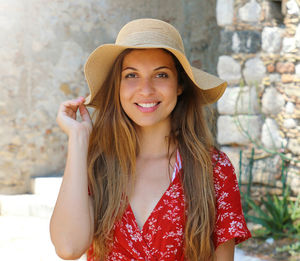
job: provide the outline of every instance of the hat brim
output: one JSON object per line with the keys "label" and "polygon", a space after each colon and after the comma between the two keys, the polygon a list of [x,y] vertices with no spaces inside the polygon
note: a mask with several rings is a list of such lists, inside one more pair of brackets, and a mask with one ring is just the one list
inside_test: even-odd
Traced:
{"label": "hat brim", "polygon": [[135,46],[128,46],[112,44],[104,44],[95,49],[90,55],[87,60],[84,67],[84,72],[90,91],[90,95],[86,98],[85,105],[95,107],[96,105],[94,98],[99,91],[103,83],[110,71],[117,57],[126,49],[144,49],[161,48],[170,51],[178,59],[186,73],[191,80],[202,92],[203,100],[203,104],[210,104],[216,102],[222,95],[227,87],[227,83],[219,78],[195,67],[191,66],[185,55],[181,52],[168,46],[158,45],[153,45],[149,46],[145,45]]}

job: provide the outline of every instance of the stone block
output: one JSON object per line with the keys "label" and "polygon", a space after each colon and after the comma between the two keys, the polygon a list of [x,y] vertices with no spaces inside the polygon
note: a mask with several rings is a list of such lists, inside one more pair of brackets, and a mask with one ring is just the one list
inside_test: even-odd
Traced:
{"label": "stone block", "polygon": [[298,78],[300,78],[300,63],[298,63],[295,68],[295,73]]}
{"label": "stone block", "polygon": [[277,27],[265,27],[262,32],[262,37],[261,35],[262,41],[262,50],[268,53],[276,53],[280,51],[282,42],[282,38],[283,30]]}
{"label": "stone block", "polygon": [[263,93],[262,102],[262,112],[266,114],[276,114],[280,112],[282,110],[285,103],[285,101],[283,97],[275,88],[271,87],[266,89],[264,95]]}
{"label": "stone block", "polygon": [[295,35],[296,43],[296,47],[300,48],[300,24],[298,24]]}
{"label": "stone block", "polygon": [[241,114],[259,114],[259,103],[257,93],[255,87],[250,87],[244,86],[246,87],[228,87],[223,95],[220,99],[217,104],[218,112],[221,114],[228,114],[232,115]]}
{"label": "stone block", "polygon": [[216,16],[217,22],[219,26],[223,26],[232,24],[234,13],[234,8],[233,4],[235,2],[232,0],[217,0],[216,9]]}
{"label": "stone block", "polygon": [[267,69],[268,73],[273,73],[275,71],[275,67],[273,63],[267,65]]}
{"label": "stone block", "polygon": [[233,31],[222,30],[220,36],[221,34],[221,39],[220,43],[219,48],[220,53],[229,54],[233,52],[234,53],[256,53],[260,50],[261,46],[261,36],[260,32],[256,31],[239,31],[231,32]]}
{"label": "stone block", "polygon": [[290,0],[286,2],[287,12],[288,14],[293,15],[300,15],[300,9],[296,1],[294,0]]}
{"label": "stone block", "polygon": [[293,154],[300,155],[300,138],[296,139],[289,139],[288,146],[288,148]]}
{"label": "stone block", "polygon": [[261,139],[263,146],[264,146],[268,149],[277,150],[285,147],[287,143],[287,141],[282,137],[281,137],[279,128],[275,120],[270,118],[267,118],[264,123],[262,129]]}
{"label": "stone block", "polygon": [[257,3],[256,0],[249,0],[251,1],[247,3],[242,7],[238,10],[239,17],[242,21],[251,23],[255,23],[259,22],[261,13],[261,8],[260,4]]}
{"label": "stone block", "polygon": [[244,70],[243,71],[244,78],[248,86],[249,85],[255,85],[260,83],[265,76],[266,70],[265,66],[263,62],[260,58],[256,57],[254,58],[252,58],[246,61]]}
{"label": "stone block", "polygon": [[285,119],[283,123],[283,126],[287,129],[291,129],[296,127],[297,126],[297,122],[293,119]]}
{"label": "stone block", "polygon": [[297,97],[300,97],[300,89],[299,87],[295,85],[296,86],[289,86],[284,89],[285,94],[290,97],[293,98],[297,99]]}
{"label": "stone block", "polygon": [[250,139],[255,140],[259,139],[262,125],[262,121],[260,116],[248,116],[244,115],[236,116],[230,116],[226,115],[218,117],[217,125],[218,131],[217,140],[219,144],[224,145],[230,145],[234,144],[241,145],[245,145],[250,143]]}
{"label": "stone block", "polygon": [[294,81],[295,77],[294,75],[290,74],[282,74],[281,77],[281,81],[284,83],[290,83]]}
{"label": "stone block", "polygon": [[282,74],[283,73],[294,73],[295,71],[295,67],[294,63],[289,62],[283,63],[284,62],[280,62],[276,63],[276,71]]}
{"label": "stone block", "polygon": [[296,196],[300,194],[300,174],[299,176],[300,171],[299,168],[292,166],[291,165],[288,169],[288,172],[287,181],[290,186],[292,191]]}
{"label": "stone block", "polygon": [[229,56],[224,56],[224,55],[219,57],[217,68],[218,74],[223,80],[227,81],[229,85],[234,85],[239,83],[241,79],[241,67],[240,63],[231,57]]}
{"label": "stone block", "polygon": [[261,47],[261,35],[259,32],[255,31],[236,31],[238,32],[234,32],[232,40],[232,48],[233,52],[238,53],[255,53],[259,51]]}
{"label": "stone block", "polygon": [[220,37],[219,52],[222,54],[231,54],[232,52],[232,41],[233,31],[223,30],[222,29],[220,33]]}
{"label": "stone block", "polygon": [[284,39],[283,37],[282,48],[282,52],[285,53],[293,52],[296,48],[296,38],[292,37],[285,37]]}
{"label": "stone block", "polygon": [[279,82],[281,79],[281,78],[280,74],[274,73],[270,74],[269,73],[269,78],[271,83]]}
{"label": "stone block", "polygon": [[[277,185],[276,184],[276,174],[277,176],[279,169],[280,171],[281,161],[280,156],[277,155],[273,157],[270,157],[254,160],[252,171],[252,183],[273,186]],[[244,184],[248,184],[250,179],[249,164],[250,159],[245,157],[247,156],[243,152],[242,164],[241,179],[241,183]]]}
{"label": "stone block", "polygon": [[291,102],[287,102],[286,106],[285,107],[285,112],[288,114],[293,114],[295,110],[295,105]]}

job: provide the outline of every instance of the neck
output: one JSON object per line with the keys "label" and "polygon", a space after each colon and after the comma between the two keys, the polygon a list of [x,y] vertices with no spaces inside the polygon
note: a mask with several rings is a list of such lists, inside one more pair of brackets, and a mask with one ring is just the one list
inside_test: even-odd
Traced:
{"label": "neck", "polygon": [[[168,152],[169,141],[168,137],[170,133],[171,128],[170,124],[166,125],[164,123],[164,125],[152,127],[147,127],[139,128],[138,131],[139,139],[140,143],[139,145],[140,149],[138,157],[143,158],[154,158],[169,157]],[[175,145],[171,144],[170,151],[172,151],[173,146]]]}

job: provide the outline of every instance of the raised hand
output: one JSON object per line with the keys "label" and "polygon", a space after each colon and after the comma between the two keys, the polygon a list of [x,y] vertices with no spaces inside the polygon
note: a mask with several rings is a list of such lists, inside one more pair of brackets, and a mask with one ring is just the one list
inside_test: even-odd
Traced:
{"label": "raised hand", "polygon": [[[59,108],[56,120],[61,129],[69,136],[73,132],[79,133],[82,132],[89,135],[91,133],[92,129],[92,121],[89,113],[85,106],[83,104],[85,100],[84,96],[78,98],[73,100],[69,100],[62,103]],[[76,114],[78,110],[78,108],[80,113],[82,121],[81,122],[77,120],[76,119]]]}

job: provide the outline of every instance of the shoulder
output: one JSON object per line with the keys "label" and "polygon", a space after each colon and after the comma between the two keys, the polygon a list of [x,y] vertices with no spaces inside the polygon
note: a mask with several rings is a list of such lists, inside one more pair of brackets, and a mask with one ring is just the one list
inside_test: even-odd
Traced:
{"label": "shoulder", "polygon": [[216,195],[217,197],[220,191],[228,190],[232,192],[235,191],[239,191],[238,186],[238,184],[234,167],[229,158],[224,152],[217,149],[213,149],[212,153],[213,175],[213,176]]}
{"label": "shoulder", "polygon": [[229,158],[226,153],[222,151],[215,148],[212,151],[212,162],[215,168],[216,166],[220,167],[233,167],[233,166]]}

